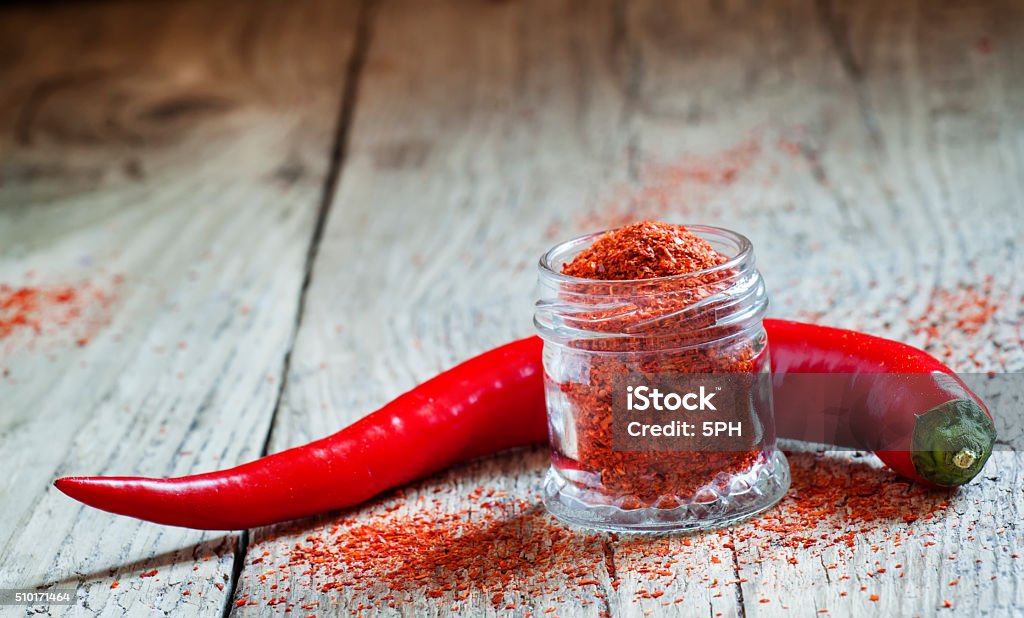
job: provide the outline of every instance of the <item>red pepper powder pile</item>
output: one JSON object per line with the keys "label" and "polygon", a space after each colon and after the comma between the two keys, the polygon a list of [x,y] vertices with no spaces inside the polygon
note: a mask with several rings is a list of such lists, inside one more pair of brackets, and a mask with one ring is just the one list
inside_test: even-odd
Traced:
{"label": "red pepper powder pile", "polygon": [[[578,490],[597,493],[592,501],[630,509],[649,507],[672,509],[695,498],[698,493],[720,490],[711,483],[728,483],[730,474],[744,472],[763,457],[757,445],[745,443],[744,448],[723,451],[711,439],[705,444],[692,440],[693,449],[685,452],[617,451],[613,443],[614,393],[629,373],[642,373],[651,384],[681,373],[755,373],[764,368],[767,359],[749,335],[723,345],[716,341],[739,331],[741,326],[717,327],[714,308],[683,314],[681,310],[729,288],[734,269],[721,269],[685,277],[675,277],[720,266],[729,260],[706,241],[679,225],[642,221],[604,234],[562,267],[561,273],[587,280],[571,284],[573,297],[602,307],[611,300],[628,302],[633,310],[603,308],[576,313],[577,327],[607,336],[570,341],[567,346],[583,351],[561,350],[562,363],[581,367],[571,378],[558,384],[574,410],[576,453],[553,453],[556,468],[588,472],[595,481]],[[635,293],[604,282],[640,280]],[[593,354],[589,351],[612,352],[617,354]]]}
{"label": "red pepper powder pile", "polygon": [[720,254],[707,242],[691,233],[683,226],[647,221],[640,221],[605,234],[561,268],[563,274],[585,279],[616,280],[647,279],[689,273],[717,266],[727,261],[727,257]]}

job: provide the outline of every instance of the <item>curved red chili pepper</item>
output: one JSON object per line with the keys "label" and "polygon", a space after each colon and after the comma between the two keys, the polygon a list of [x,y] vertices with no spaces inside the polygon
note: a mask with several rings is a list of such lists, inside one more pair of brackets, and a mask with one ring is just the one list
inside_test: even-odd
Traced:
{"label": "curved red chili pepper", "polygon": [[[202,529],[240,529],[260,526],[359,504],[376,495],[468,459],[548,440],[540,338],[529,337],[484,353],[428,381],[332,436],[227,470],[171,479],[128,477],[69,477],[56,480],[56,487],[73,498],[97,508],[158,523]],[[773,371],[776,419],[780,437],[805,438],[808,428],[840,409],[850,421],[866,415],[871,422],[840,423],[834,434],[845,447],[872,448],[887,465],[908,478],[933,484],[954,485],[965,483],[978,473],[990,454],[995,433],[984,405],[947,367],[929,355],[904,344],[854,332],[787,321],[766,320]],[[812,381],[830,386],[809,402],[806,382],[794,377],[803,374],[835,374],[839,381]],[[910,374],[933,377],[909,382],[887,377]],[[914,450],[923,443],[928,451]]]}
{"label": "curved red chili pepper", "polygon": [[934,486],[956,486],[970,481],[982,468],[990,455],[996,434],[991,414],[980,398],[948,367],[925,352],[903,343],[857,332],[790,321],[765,319],[771,357],[776,426],[779,437],[819,442],[872,451],[895,472],[910,479]]}
{"label": "curved red chili pepper", "polygon": [[382,492],[429,475],[464,460],[547,439],[540,339],[528,338],[491,350],[435,377],[346,428],[326,438],[223,471],[169,479],[129,477],[71,477],[58,479],[54,485],[67,495],[96,508],[157,523],[201,529],[231,530],[256,527],[359,504]]}

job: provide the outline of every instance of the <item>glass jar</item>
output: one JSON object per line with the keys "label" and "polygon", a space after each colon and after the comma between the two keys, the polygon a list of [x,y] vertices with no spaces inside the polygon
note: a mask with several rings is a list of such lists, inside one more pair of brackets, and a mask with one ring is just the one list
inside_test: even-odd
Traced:
{"label": "glass jar", "polygon": [[748,239],[729,230],[697,225],[685,227],[730,259],[717,267],[675,276],[621,281],[582,279],[561,274],[561,268],[602,234],[591,234],[555,246],[540,259],[535,324],[542,338],[552,462],[545,483],[545,503],[550,512],[567,523],[611,531],[697,530],[722,526],[761,512],[776,503],[789,487],[789,470],[784,455],[776,449],[767,340],[762,323],[768,297]]}

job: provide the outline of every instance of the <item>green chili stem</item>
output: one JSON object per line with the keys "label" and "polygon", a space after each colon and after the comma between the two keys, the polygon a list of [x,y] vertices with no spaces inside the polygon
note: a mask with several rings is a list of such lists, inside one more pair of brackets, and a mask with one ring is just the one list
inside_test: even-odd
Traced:
{"label": "green chili stem", "polygon": [[970,450],[964,449],[956,453],[953,457],[952,461],[958,468],[965,469],[969,469],[977,459],[977,454]]}

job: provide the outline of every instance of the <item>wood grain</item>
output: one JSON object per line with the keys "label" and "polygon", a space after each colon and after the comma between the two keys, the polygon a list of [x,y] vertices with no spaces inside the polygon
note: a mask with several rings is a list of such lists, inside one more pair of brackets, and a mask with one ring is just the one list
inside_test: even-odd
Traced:
{"label": "wood grain", "polygon": [[[1021,109],[1003,104],[1020,97],[1008,79],[1018,61],[1020,23],[1013,9],[995,5],[941,9],[926,4],[776,2],[754,6],[743,2],[691,3],[673,9],[662,3],[385,3],[376,18],[353,129],[350,156],[328,221],[271,444],[274,451],[335,430],[456,361],[529,331],[528,308],[537,255],[557,240],[645,215],[737,227],[753,238],[773,294],[773,313],[856,327],[946,351],[919,329],[935,320],[954,354],[946,359],[962,370],[1020,371],[1018,297],[1018,206]],[[999,452],[982,479],[958,493],[943,518],[918,524],[896,521],[860,532],[852,546],[792,551],[752,541],[756,523],[696,538],[581,542],[575,558],[591,572],[597,586],[557,573],[543,573],[560,584],[524,595],[511,591],[496,604],[487,585],[432,598],[429,585],[400,594],[393,608],[378,600],[396,594],[382,581],[320,594],[301,564],[281,569],[291,546],[310,535],[327,537],[337,521],[368,522],[423,499],[437,499],[445,512],[466,512],[475,486],[496,489],[537,501],[544,457],[534,451],[480,462],[339,516],[256,533],[236,598],[255,601],[267,595],[323,612],[422,615],[472,614],[655,615],[932,615],[945,605],[1003,616],[1022,606],[1018,567],[1021,458]],[[991,274],[995,279],[984,297],[1000,307],[976,332],[957,332],[955,298]],[[928,512],[935,497],[907,497],[907,510]],[[652,596],[651,566],[670,570]],[[835,454],[831,466],[861,466],[847,454]],[[528,590],[540,574],[524,574],[519,586]]]}
{"label": "wood grain", "polygon": [[0,22],[3,64],[0,83],[0,282],[9,286],[86,286],[106,300],[86,302],[82,316],[63,326],[47,323],[42,334],[19,328],[0,341],[1,454],[8,467],[0,482],[0,587],[78,587],[78,614],[221,613],[229,602],[239,534],[202,533],[148,525],[83,508],[49,486],[55,476],[70,474],[172,475],[217,468],[259,456],[265,442],[294,332],[309,244],[322,202],[358,7],[328,2],[178,2],[144,3],[98,2],[3,7]]}
{"label": "wood grain", "polygon": [[[1024,185],[1024,11],[1014,3],[773,0],[766,2],[391,1],[360,7],[330,3],[91,3],[3,8],[0,23],[0,283],[91,283],[113,300],[88,306],[88,324],[0,340],[0,455],[17,463],[0,482],[0,586],[80,586],[78,613],[283,613],[406,615],[714,616],[1019,614],[1024,606],[1019,525],[1024,511],[1020,381],[1023,365],[1020,195]],[[723,225],[751,236],[772,295],[772,313],[867,330],[925,347],[968,375],[998,413],[1002,446],[980,478],[951,497],[922,494],[895,482],[878,502],[922,517],[866,525],[841,504],[821,520],[821,532],[851,531],[851,544],[827,542],[795,550],[756,520],[719,533],[687,537],[628,537],[571,532],[565,543],[575,570],[523,568],[502,585],[484,574],[462,592],[436,591],[452,541],[408,562],[439,561],[438,576],[395,592],[386,576],[323,593],[324,585],[378,572],[381,564],[351,566],[329,576],[286,563],[295,543],[336,537],[333,528],[449,516],[468,522],[483,515],[479,489],[508,514],[497,523],[513,542],[501,555],[553,542],[538,504],[547,451],[534,449],[474,462],[343,513],[252,532],[248,545],[237,535],[203,534],[135,523],[77,507],[47,486],[65,472],[177,474],[223,466],[333,432],[447,366],[529,332],[535,261],[556,241],[644,216]],[[871,458],[798,447],[793,469],[828,469],[856,480],[872,468]],[[802,487],[778,511],[791,514]]]}

